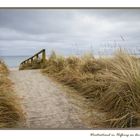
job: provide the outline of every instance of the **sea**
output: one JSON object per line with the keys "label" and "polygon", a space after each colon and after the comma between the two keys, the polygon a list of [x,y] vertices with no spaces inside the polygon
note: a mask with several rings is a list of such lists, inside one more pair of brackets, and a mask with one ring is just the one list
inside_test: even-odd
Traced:
{"label": "sea", "polygon": [[29,57],[30,56],[0,56],[0,60],[3,60],[8,67],[11,68],[15,68],[19,67],[20,63]]}

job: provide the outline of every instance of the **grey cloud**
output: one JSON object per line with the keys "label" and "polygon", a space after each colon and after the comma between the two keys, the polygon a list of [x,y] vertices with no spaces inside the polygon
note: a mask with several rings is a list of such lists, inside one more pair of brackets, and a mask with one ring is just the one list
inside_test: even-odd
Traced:
{"label": "grey cloud", "polygon": [[[78,51],[84,51],[89,50],[92,45],[94,52],[98,52],[99,49],[105,48],[108,44],[113,45],[114,42],[116,42],[122,46],[125,46],[129,48],[139,47],[140,33],[140,9],[102,9],[76,10],[72,9],[68,10],[62,9],[63,10],[55,9],[48,9],[44,10],[26,9],[0,9],[0,54],[7,55],[14,55],[18,54],[23,55],[26,53],[31,54],[36,51],[42,48],[46,48],[49,52],[53,49],[57,50],[60,53],[72,53]],[[125,40],[124,42],[121,38],[122,35]]]}

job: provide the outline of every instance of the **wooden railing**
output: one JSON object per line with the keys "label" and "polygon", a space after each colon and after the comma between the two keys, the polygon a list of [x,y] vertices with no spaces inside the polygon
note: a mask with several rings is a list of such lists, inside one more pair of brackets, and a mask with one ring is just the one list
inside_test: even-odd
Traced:
{"label": "wooden railing", "polygon": [[[45,65],[46,57],[45,49],[43,49],[31,57],[27,59],[22,62],[21,63],[19,68],[20,70],[27,69],[41,68],[41,67],[44,63]],[[41,57],[39,56],[41,53]]]}

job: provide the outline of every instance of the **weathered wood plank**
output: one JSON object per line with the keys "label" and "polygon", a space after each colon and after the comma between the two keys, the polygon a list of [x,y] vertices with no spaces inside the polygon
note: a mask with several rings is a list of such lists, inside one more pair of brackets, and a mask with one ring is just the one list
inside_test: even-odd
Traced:
{"label": "weathered wood plank", "polygon": [[[35,60],[38,62],[40,61],[40,63],[45,64],[46,58],[46,56],[45,49],[42,49],[42,50],[35,54],[29,58],[25,60],[22,62],[21,62],[19,70],[20,68],[20,70],[25,68],[22,68],[26,66],[28,67],[27,63],[28,65],[29,63],[31,67],[33,65]],[[41,56],[41,60],[39,56],[39,55],[42,54]]]}

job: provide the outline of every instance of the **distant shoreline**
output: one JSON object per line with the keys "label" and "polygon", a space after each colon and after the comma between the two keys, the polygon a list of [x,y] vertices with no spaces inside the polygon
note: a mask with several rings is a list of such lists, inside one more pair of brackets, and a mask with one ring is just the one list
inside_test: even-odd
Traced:
{"label": "distant shoreline", "polygon": [[0,56],[0,59],[4,61],[4,62],[7,66],[9,68],[15,68],[19,67],[20,63],[24,60],[28,58],[30,56]]}

